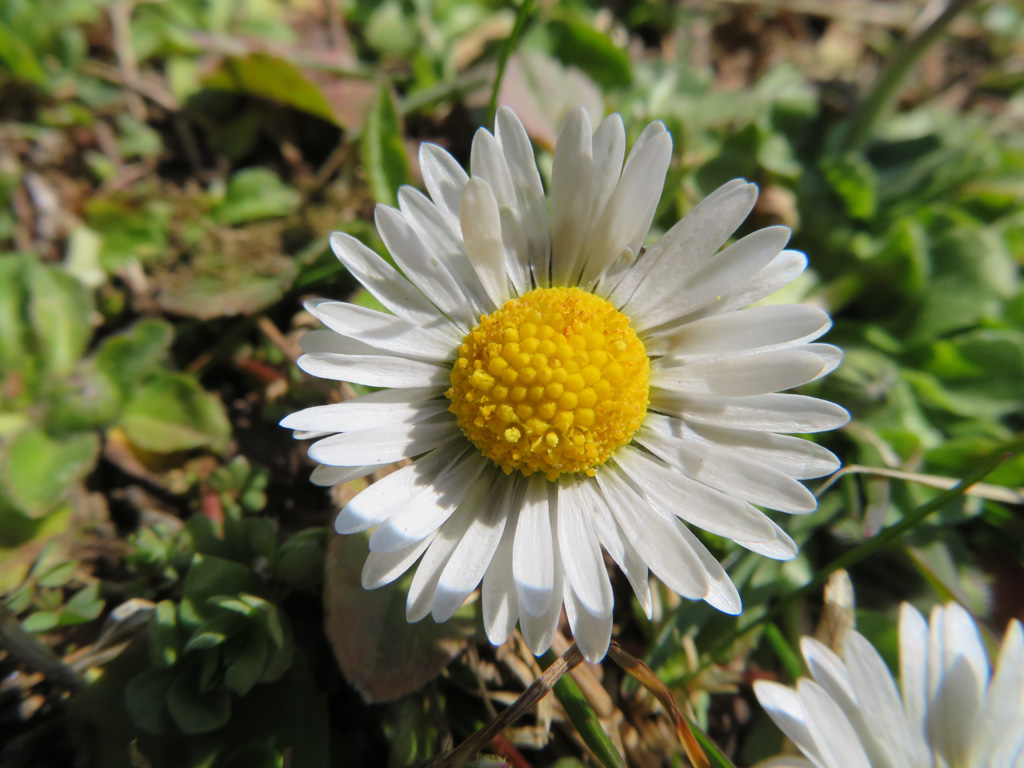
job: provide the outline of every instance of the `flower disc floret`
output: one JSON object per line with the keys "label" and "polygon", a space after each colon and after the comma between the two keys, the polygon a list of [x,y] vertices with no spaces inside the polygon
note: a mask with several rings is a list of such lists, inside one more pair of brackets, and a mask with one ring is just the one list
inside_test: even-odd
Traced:
{"label": "flower disc floret", "polygon": [[449,408],[468,439],[507,474],[517,470],[528,476],[542,471],[550,481],[567,472],[591,475],[641,426],[648,406],[650,364],[643,345],[626,317],[605,300],[576,287],[536,289],[506,303],[503,307],[488,315],[463,339],[446,394],[451,402]]}

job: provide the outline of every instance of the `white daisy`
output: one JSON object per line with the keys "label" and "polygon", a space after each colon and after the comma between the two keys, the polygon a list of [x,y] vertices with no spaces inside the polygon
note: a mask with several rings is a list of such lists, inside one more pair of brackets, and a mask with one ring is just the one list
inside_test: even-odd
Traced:
{"label": "white daisy", "polygon": [[528,135],[513,112],[500,109],[494,135],[481,128],[473,140],[470,178],[449,154],[433,144],[421,146],[420,165],[429,196],[407,186],[399,192],[399,209],[378,205],[375,223],[399,270],[349,235],[334,233],[331,246],[346,267],[393,315],[335,301],[310,302],[309,309],[330,329],[308,333],[299,365],[309,374],[385,389],[343,403],[306,409],[281,422],[302,437],[320,437],[308,452],[319,463],[312,480],[325,486],[365,476],[381,465],[410,457],[414,462],[370,486],[339,512],[335,528],[344,535],[373,528],[362,584],[369,589],[391,582],[419,560],[408,597],[407,619],[446,621],[481,583],[486,634],[495,645],[505,641],[517,622],[535,654],[549,648],[563,604],[577,642],[590,661],[604,657],[611,634],[613,599],[602,548],[624,572],[650,616],[649,569],[678,594],[738,614],[742,603],[726,572],[684,522],[734,540],[746,548],[781,560],[795,555],[795,543],[755,505],[791,513],[809,513],[817,501],[798,480],[832,473],[840,464],[828,450],[785,434],[833,429],[849,419],[843,408],[810,397],[775,393],[820,378],[838,365],[842,353],[833,346],[808,343],[829,329],[830,319],[822,309],[800,305],[743,307],[771,294],[803,272],[805,256],[785,248],[790,232],[786,227],[763,228],[714,255],[751,211],[757,187],[740,179],[722,186],[644,253],[642,246],[655,212],[671,157],[671,139],[661,122],[649,124],[625,159],[625,132],[619,115],[608,116],[594,132],[584,109],[573,110],[560,131],[553,159],[550,214]]}
{"label": "white daisy", "polygon": [[953,602],[946,607],[934,607],[929,622],[909,604],[902,605],[899,625],[901,694],[880,655],[863,636],[853,630],[845,639],[843,659],[812,638],[802,637],[801,649],[814,680],[800,678],[795,690],[774,682],[758,681],[754,690],[764,709],[807,758],[777,758],[762,765],[785,768],[1024,768],[1024,633],[1018,621],[1010,622],[993,675],[978,628],[968,613]]}

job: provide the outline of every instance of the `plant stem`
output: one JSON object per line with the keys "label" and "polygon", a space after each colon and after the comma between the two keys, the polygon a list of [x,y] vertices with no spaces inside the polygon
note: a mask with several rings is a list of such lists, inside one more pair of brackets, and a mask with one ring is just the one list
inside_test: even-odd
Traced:
{"label": "plant stem", "polygon": [[493,126],[497,107],[500,88],[508,61],[516,46],[528,19],[532,15],[535,0],[523,0],[518,12],[513,29],[508,38],[498,61],[497,69],[488,108],[487,124]]}
{"label": "plant stem", "polygon": [[929,23],[917,34],[906,39],[884,66],[870,92],[852,118],[840,144],[841,153],[860,150],[871,135],[878,120],[895,97],[906,75],[930,46],[943,34],[954,18],[977,0],[952,0],[940,14]]}

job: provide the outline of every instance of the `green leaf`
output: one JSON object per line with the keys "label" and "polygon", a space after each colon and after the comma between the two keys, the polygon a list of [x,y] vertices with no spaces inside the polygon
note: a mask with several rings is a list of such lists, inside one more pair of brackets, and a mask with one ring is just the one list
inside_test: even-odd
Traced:
{"label": "green leaf", "polygon": [[219,399],[202,389],[194,377],[186,374],[162,372],[144,383],[126,407],[121,419],[121,424],[132,443],[143,449],[159,453],[167,453],[204,447],[219,451],[225,447],[230,437],[230,424]]}
{"label": "green leaf", "polygon": [[105,602],[99,595],[99,586],[96,582],[77,591],[63,607],[60,617],[60,625],[65,626],[83,623],[96,619],[103,611]]}
{"label": "green leaf", "polygon": [[240,92],[274,101],[308,113],[342,127],[332,107],[318,86],[311,82],[300,69],[288,61],[263,53],[252,53],[245,56],[228,58],[220,69],[203,79],[203,85],[208,89]]}
{"label": "green leaf", "polygon": [[82,479],[91,471],[100,445],[95,434],[77,434],[60,441],[52,438],[39,428],[31,427],[21,432],[12,440],[0,470],[6,496],[14,506],[25,515],[35,518],[50,512],[61,500],[70,486]]}
{"label": "green leaf", "polygon": [[249,632],[239,638],[232,648],[225,651],[224,660],[228,664],[224,676],[224,686],[240,696],[246,695],[260,679],[263,674],[269,653],[265,637],[255,632]]}
{"label": "green leaf", "polygon": [[200,691],[194,675],[188,674],[179,674],[171,685],[167,697],[167,708],[176,723],[183,733],[188,734],[205,733],[219,728],[229,721],[231,710],[231,699],[229,691],[215,690],[204,693]]}
{"label": "green leaf", "polygon": [[326,530],[322,528],[306,529],[291,537],[279,549],[275,570],[277,578],[293,589],[314,589],[323,579],[326,544]]}
{"label": "green leaf", "polygon": [[42,587],[52,588],[61,587],[68,583],[74,575],[79,563],[74,560],[69,560],[60,563],[44,572],[36,577],[37,584]]}
{"label": "green leaf", "polygon": [[4,329],[0,335],[0,372],[8,370],[20,370],[24,365],[28,357],[28,331],[27,318],[29,258],[21,256],[2,256],[0,260],[0,328]]}
{"label": "green leaf", "polygon": [[57,269],[36,264],[30,273],[30,297],[29,312],[37,346],[46,370],[51,374],[58,376],[68,374],[85,351],[92,333],[90,318],[93,309],[90,295],[86,288],[75,279]]}
{"label": "green leaf", "polygon": [[551,53],[563,62],[578,67],[604,88],[627,87],[632,81],[630,58],[627,52],[614,44],[610,38],[591,24],[563,14],[562,18],[555,19],[547,24],[547,30],[552,36]]}
{"label": "green leaf", "polygon": [[177,661],[182,650],[181,636],[177,624],[177,610],[175,604],[169,600],[164,600],[157,603],[149,627],[149,650],[151,663],[157,668],[165,668],[173,666]]}
{"label": "green leaf", "polygon": [[203,619],[216,615],[213,605],[208,604],[210,598],[226,594],[236,594],[252,587],[253,575],[249,568],[239,563],[208,555],[196,554],[185,578],[183,599],[180,607],[179,620],[192,627],[198,626]]}
{"label": "green leaf", "polygon": [[0,59],[15,77],[32,83],[43,87],[47,82],[47,75],[28,40],[18,34],[7,25],[0,23]]}
{"label": "green leaf", "polygon": [[[565,674],[554,684],[554,692],[570,720],[584,742],[605,768],[623,768],[625,764],[616,747],[602,727],[598,717],[579,687],[569,674]],[[558,656],[549,650],[541,657],[546,667],[557,661]]]}
{"label": "green leaf", "polygon": [[157,369],[160,363],[167,355],[173,336],[173,327],[165,321],[156,319],[143,319],[123,332],[105,339],[95,353],[96,365],[115,381],[124,395],[128,396],[136,385]]}
{"label": "green leaf", "polygon": [[202,622],[189,639],[184,648],[184,653],[190,653],[194,651],[208,650],[223,644],[229,639],[244,629],[244,623],[237,615],[225,614],[218,614]]}
{"label": "green leaf", "polygon": [[40,633],[49,631],[57,627],[60,622],[60,612],[57,610],[49,610],[45,611],[37,611],[31,614],[22,622],[22,626],[27,632]]}
{"label": "green leaf", "polygon": [[284,183],[276,173],[264,167],[253,167],[240,170],[234,174],[228,182],[224,200],[213,209],[214,217],[223,224],[236,225],[264,219],[288,216],[297,211],[301,202],[301,197],[298,191]]}
{"label": "green leaf", "polygon": [[387,84],[383,84],[369,110],[361,139],[362,160],[373,197],[377,202],[392,205],[396,203],[399,186],[411,183],[409,163],[404,144],[402,128],[393,92]]}
{"label": "green leaf", "polygon": [[848,215],[853,219],[866,220],[874,216],[878,205],[877,195],[878,179],[872,167],[861,155],[852,154],[839,158],[834,158],[823,162],[823,170],[828,183],[842,201]]}
{"label": "green leaf", "polygon": [[167,706],[168,696],[177,676],[173,670],[145,670],[131,679],[124,690],[125,702],[135,724],[140,728],[153,734],[169,734],[175,731],[175,722],[171,719]]}
{"label": "green leaf", "polygon": [[120,410],[122,398],[121,392],[114,381],[91,360],[86,359],[80,362],[67,377],[57,382],[47,394],[47,403],[49,407],[46,418],[47,429],[56,434],[85,431],[104,428],[116,420]]}

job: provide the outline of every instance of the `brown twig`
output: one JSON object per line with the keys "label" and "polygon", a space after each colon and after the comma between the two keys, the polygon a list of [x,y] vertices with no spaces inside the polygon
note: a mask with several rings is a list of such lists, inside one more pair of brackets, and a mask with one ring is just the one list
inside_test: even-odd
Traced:
{"label": "brown twig", "polygon": [[672,719],[681,742],[692,765],[696,768],[710,768],[710,763],[688,722],[682,714],[671,692],[645,663],[623,650],[616,641],[612,641],[609,647],[608,656],[616,663],[637,680],[658,699]]}
{"label": "brown twig", "polygon": [[528,711],[551,691],[555,683],[565,674],[583,662],[583,656],[574,643],[557,661],[547,668],[539,678],[527,688],[515,703],[454,749],[442,755],[429,764],[429,768],[457,768],[492,741],[504,729]]}

